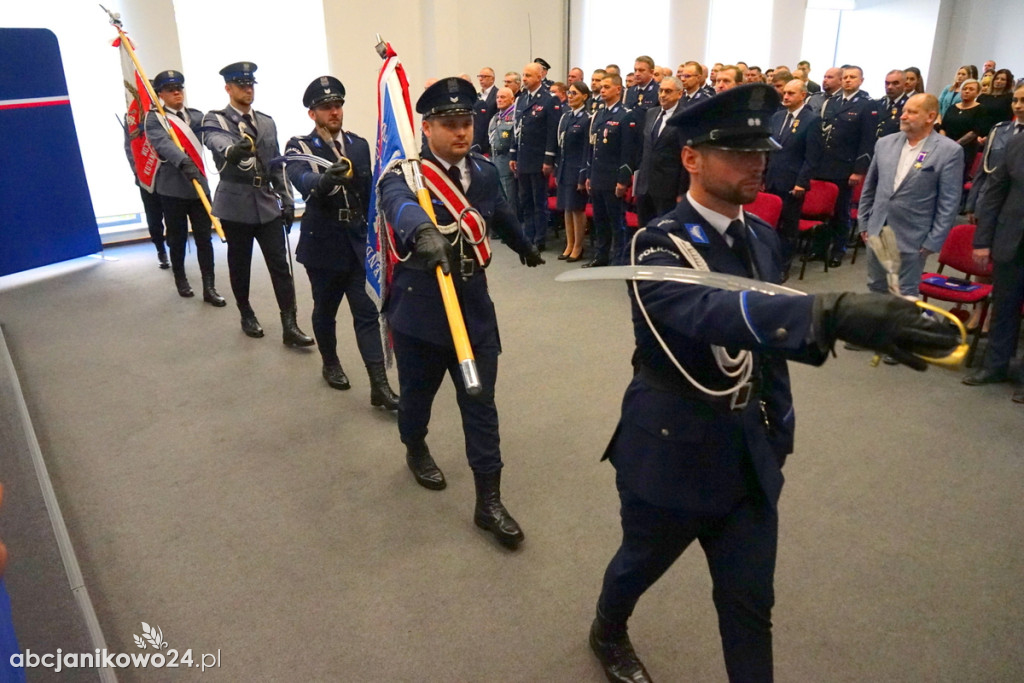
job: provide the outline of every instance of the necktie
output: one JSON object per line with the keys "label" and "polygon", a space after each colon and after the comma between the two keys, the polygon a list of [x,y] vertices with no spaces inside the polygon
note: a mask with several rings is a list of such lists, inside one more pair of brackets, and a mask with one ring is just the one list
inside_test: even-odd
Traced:
{"label": "necktie", "polygon": [[460,192],[464,192],[463,186],[461,182],[461,174],[460,170],[457,166],[451,165],[447,170],[447,174],[452,181],[454,185],[458,188]]}
{"label": "necktie", "polygon": [[1023,130],[1024,130],[1024,123],[1017,123],[1015,126],[1014,135],[1018,134],[1019,133]]}
{"label": "necktie", "polygon": [[337,154],[339,157],[343,157],[344,155],[342,147],[339,141],[335,139],[334,144]]}
{"label": "necktie", "polygon": [[732,242],[731,249],[745,266],[748,276],[753,276],[751,260],[747,245],[745,233],[745,228],[743,222],[737,219],[731,222],[726,230],[726,234],[732,238]]}
{"label": "necktie", "polygon": [[792,121],[792,112],[787,112],[782,129],[780,131],[780,137],[784,134],[787,129],[789,129]]}
{"label": "necktie", "polygon": [[178,112],[174,112],[174,113],[178,118],[184,122],[186,121],[185,116],[183,111],[176,111]]}
{"label": "necktie", "polygon": [[251,134],[254,138],[258,132],[251,116],[249,113],[243,115],[243,119],[245,120],[248,130],[246,132]]}
{"label": "necktie", "polygon": [[657,118],[654,126],[651,133],[652,138],[652,142],[656,142],[660,134],[663,119],[665,114],[664,109],[662,109]]}

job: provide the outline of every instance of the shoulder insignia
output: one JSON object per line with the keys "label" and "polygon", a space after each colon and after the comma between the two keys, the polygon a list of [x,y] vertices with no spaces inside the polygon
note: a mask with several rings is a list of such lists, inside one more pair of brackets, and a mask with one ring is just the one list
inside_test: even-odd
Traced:
{"label": "shoulder insignia", "polygon": [[692,223],[686,223],[684,226],[691,241],[696,244],[709,244],[709,240],[703,228],[700,224]]}

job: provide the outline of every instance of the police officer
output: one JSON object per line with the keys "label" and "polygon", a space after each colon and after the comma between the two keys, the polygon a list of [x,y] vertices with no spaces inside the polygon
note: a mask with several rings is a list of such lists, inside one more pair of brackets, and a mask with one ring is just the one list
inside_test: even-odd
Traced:
{"label": "police officer", "polygon": [[[475,524],[493,533],[500,543],[514,548],[524,539],[521,529],[502,504],[500,496],[501,457],[494,391],[500,345],[494,307],[489,297],[485,272],[488,260],[477,247],[490,248],[484,234],[496,231],[529,267],[544,263],[504,200],[493,163],[470,150],[473,129],[472,114],[476,95],[471,85],[457,77],[442,78],[423,93],[416,105],[428,143],[421,153],[426,173],[446,174],[458,203],[449,208],[438,195],[431,195],[439,229],[421,209],[400,165],[385,173],[378,184],[383,211],[392,227],[400,257],[409,257],[396,264],[387,310],[399,372],[400,396],[398,422],[401,439],[407,448],[406,462],[418,484],[432,490],[445,489],[446,483],[425,442],[434,397],[446,372],[452,377],[463,422],[467,456],[476,484]],[[483,389],[474,397],[466,392],[435,274],[436,266],[452,274]],[[456,216],[471,206],[484,219],[483,234],[470,239],[459,227]]]}
{"label": "police officer", "polygon": [[348,390],[350,383],[337,356],[336,315],[342,299],[347,296],[358,347],[368,373],[371,387],[371,405],[397,411],[398,399],[388,384],[377,311],[365,288],[366,278],[364,260],[372,172],[369,146],[365,139],[343,129],[344,85],[335,77],[323,76],[311,82],[304,93],[303,104],[315,126],[310,134],[291,138],[286,145],[286,155],[300,154],[318,157],[332,163],[327,167],[308,161],[289,162],[286,167],[289,179],[306,201],[296,258],[306,269],[314,301],[312,316],[313,330],[323,362],[322,375],[330,388]]}
{"label": "police officer", "polygon": [[654,62],[651,57],[643,55],[636,58],[634,66],[635,84],[627,89],[625,96],[625,106],[629,109],[641,110],[645,112],[649,109],[658,105],[658,83],[653,79]]}
{"label": "police officer", "polygon": [[840,267],[850,234],[851,222],[850,211],[853,188],[862,183],[870,163],[876,139],[878,117],[875,102],[859,88],[863,82],[863,73],[859,67],[849,66],[842,69],[841,89],[826,102],[822,116],[823,145],[821,159],[816,178],[837,184],[839,192],[834,215],[818,247],[816,256],[828,260],[828,267]]}
{"label": "police officer", "polygon": [[894,69],[887,74],[885,80],[885,96],[876,102],[876,107],[878,114],[878,122],[875,137],[880,138],[900,131],[900,119],[903,108],[909,96],[905,91],[906,81],[904,70]]}
{"label": "police officer", "polygon": [[165,270],[170,268],[170,263],[167,256],[164,224],[162,210],[159,199],[156,194],[146,189],[139,180],[134,157],[131,147],[131,138],[126,114],[123,126],[124,132],[124,150],[136,184],[140,191],[140,196],[143,204],[149,236],[157,251],[159,268]]}
{"label": "police officer", "polygon": [[[624,540],[606,570],[589,641],[609,680],[637,683],[651,680],[628,638],[627,623],[639,598],[695,539],[701,543],[710,570],[727,672],[731,681],[772,681],[771,615],[777,536],[777,503],[783,480],[780,468],[792,449],[794,422],[786,358],[821,365],[836,339],[864,338],[873,349],[894,348],[903,361],[923,370],[924,362],[910,353],[938,353],[955,347],[958,335],[947,326],[921,316],[915,304],[890,295],[841,293],[812,296],[781,296],[654,281],[630,283],[636,349],[633,355],[635,374],[626,391],[620,421],[605,454],[615,467]],[[682,162],[692,177],[689,192],[676,208],[637,233],[630,263],[645,266],[689,266],[718,273],[779,281],[779,244],[773,228],[741,209],[757,195],[768,151],[777,148],[767,124],[779,103],[777,92],[766,84],[739,86],[684,109],[671,120],[685,142]]]}
{"label": "police officer", "polygon": [[621,100],[622,86],[621,77],[613,74],[602,79],[600,92],[604,106],[591,118],[590,153],[586,184],[592,202],[596,253],[595,258],[581,267],[590,267],[624,263],[628,239],[624,219],[624,197],[634,171],[637,142],[637,125],[632,112],[623,105]]}
{"label": "police officer", "polygon": [[543,251],[548,227],[547,190],[549,177],[553,171],[557,150],[557,130],[562,112],[562,103],[542,84],[542,66],[535,62],[525,66],[522,74],[523,90],[516,104],[516,138],[510,153],[510,167],[517,177],[520,207],[522,211],[526,236],[539,250]]}
{"label": "police officer", "polygon": [[295,290],[286,252],[285,233],[294,222],[294,203],[282,166],[269,167],[268,162],[279,155],[276,127],[272,117],[252,109],[256,65],[251,62],[237,62],[224,67],[219,73],[224,77],[229,103],[224,109],[209,111],[204,118],[205,144],[213,154],[220,178],[213,204],[214,214],[220,218],[228,243],[228,265],[232,289],[241,317],[241,328],[246,335],[256,338],[263,337],[264,332],[250,304],[249,297],[253,240],[259,244],[269,271],[280,310],[284,344],[293,347],[314,345],[314,341],[297,327]]}
{"label": "police officer", "polygon": [[[201,138],[202,112],[184,105],[184,75],[177,71],[169,70],[158,73],[153,80],[154,89],[162,101],[167,119],[165,123],[153,108],[147,115],[145,125],[146,135],[162,162],[157,172],[154,188],[160,202],[167,233],[166,240],[170,250],[170,262],[178,294],[183,297],[195,296],[185,274],[184,259],[190,221],[202,278],[204,301],[216,307],[224,307],[226,302],[215,289],[214,258],[211,236],[212,221],[195,190],[193,180],[198,180],[207,198],[211,197],[201,157]],[[165,126],[173,126],[177,137],[187,151],[183,151],[174,142]]]}
{"label": "police officer", "polygon": [[534,63],[539,65],[541,68],[541,80],[545,88],[550,89],[553,84],[552,80],[548,78],[548,73],[551,68],[550,64],[544,59],[539,57],[534,59]]}
{"label": "police officer", "polygon": [[[515,176],[510,167],[511,155],[511,148],[514,142],[515,126],[515,97],[511,89],[503,87],[497,90],[496,96],[497,112],[490,119],[488,126],[488,137],[492,161],[497,169],[506,200],[514,214],[519,215],[518,206],[518,190]],[[478,109],[475,115],[479,115]]]}

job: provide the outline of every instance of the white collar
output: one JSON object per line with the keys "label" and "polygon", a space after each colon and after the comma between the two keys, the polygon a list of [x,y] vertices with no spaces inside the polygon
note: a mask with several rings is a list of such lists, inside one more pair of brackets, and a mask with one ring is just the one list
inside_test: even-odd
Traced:
{"label": "white collar", "polygon": [[529,96],[532,97],[536,96],[541,90],[544,84],[540,84],[535,90],[529,91],[528,92]]}
{"label": "white collar", "polygon": [[[731,237],[725,234],[727,229],[734,219],[704,206],[696,201],[688,190],[686,197],[691,205],[705,221],[713,227],[726,241],[731,247]],[[745,212],[741,209],[738,219],[745,225]]]}
{"label": "white collar", "polygon": [[[247,114],[234,107],[233,105],[229,104],[229,108],[230,108],[236,112],[242,117],[246,116]],[[254,121],[255,117],[255,112],[251,108],[248,114]]]}

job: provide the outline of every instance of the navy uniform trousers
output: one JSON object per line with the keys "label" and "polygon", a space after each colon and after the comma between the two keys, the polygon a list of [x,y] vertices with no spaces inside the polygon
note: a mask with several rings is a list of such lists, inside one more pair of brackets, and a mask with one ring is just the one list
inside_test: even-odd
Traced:
{"label": "navy uniform trousers", "polygon": [[365,267],[351,248],[343,250],[344,257],[337,268],[321,268],[305,266],[310,283],[313,300],[312,323],[316,341],[325,365],[338,364],[336,326],[336,316],[342,300],[347,296],[359,352],[365,364],[384,363],[377,309],[365,291],[366,282]]}
{"label": "navy uniform trousers", "polygon": [[186,247],[190,222],[198,261],[202,275],[214,274],[214,253],[212,245],[212,222],[209,215],[198,198],[188,199],[166,195],[158,195],[167,229],[166,241],[170,252],[170,262],[175,272],[183,272]]}
{"label": "navy uniform trousers", "polygon": [[151,241],[160,252],[164,251],[165,246],[163,209],[159,197],[154,193],[149,192],[140,186],[139,188],[145,214],[149,236]]}

